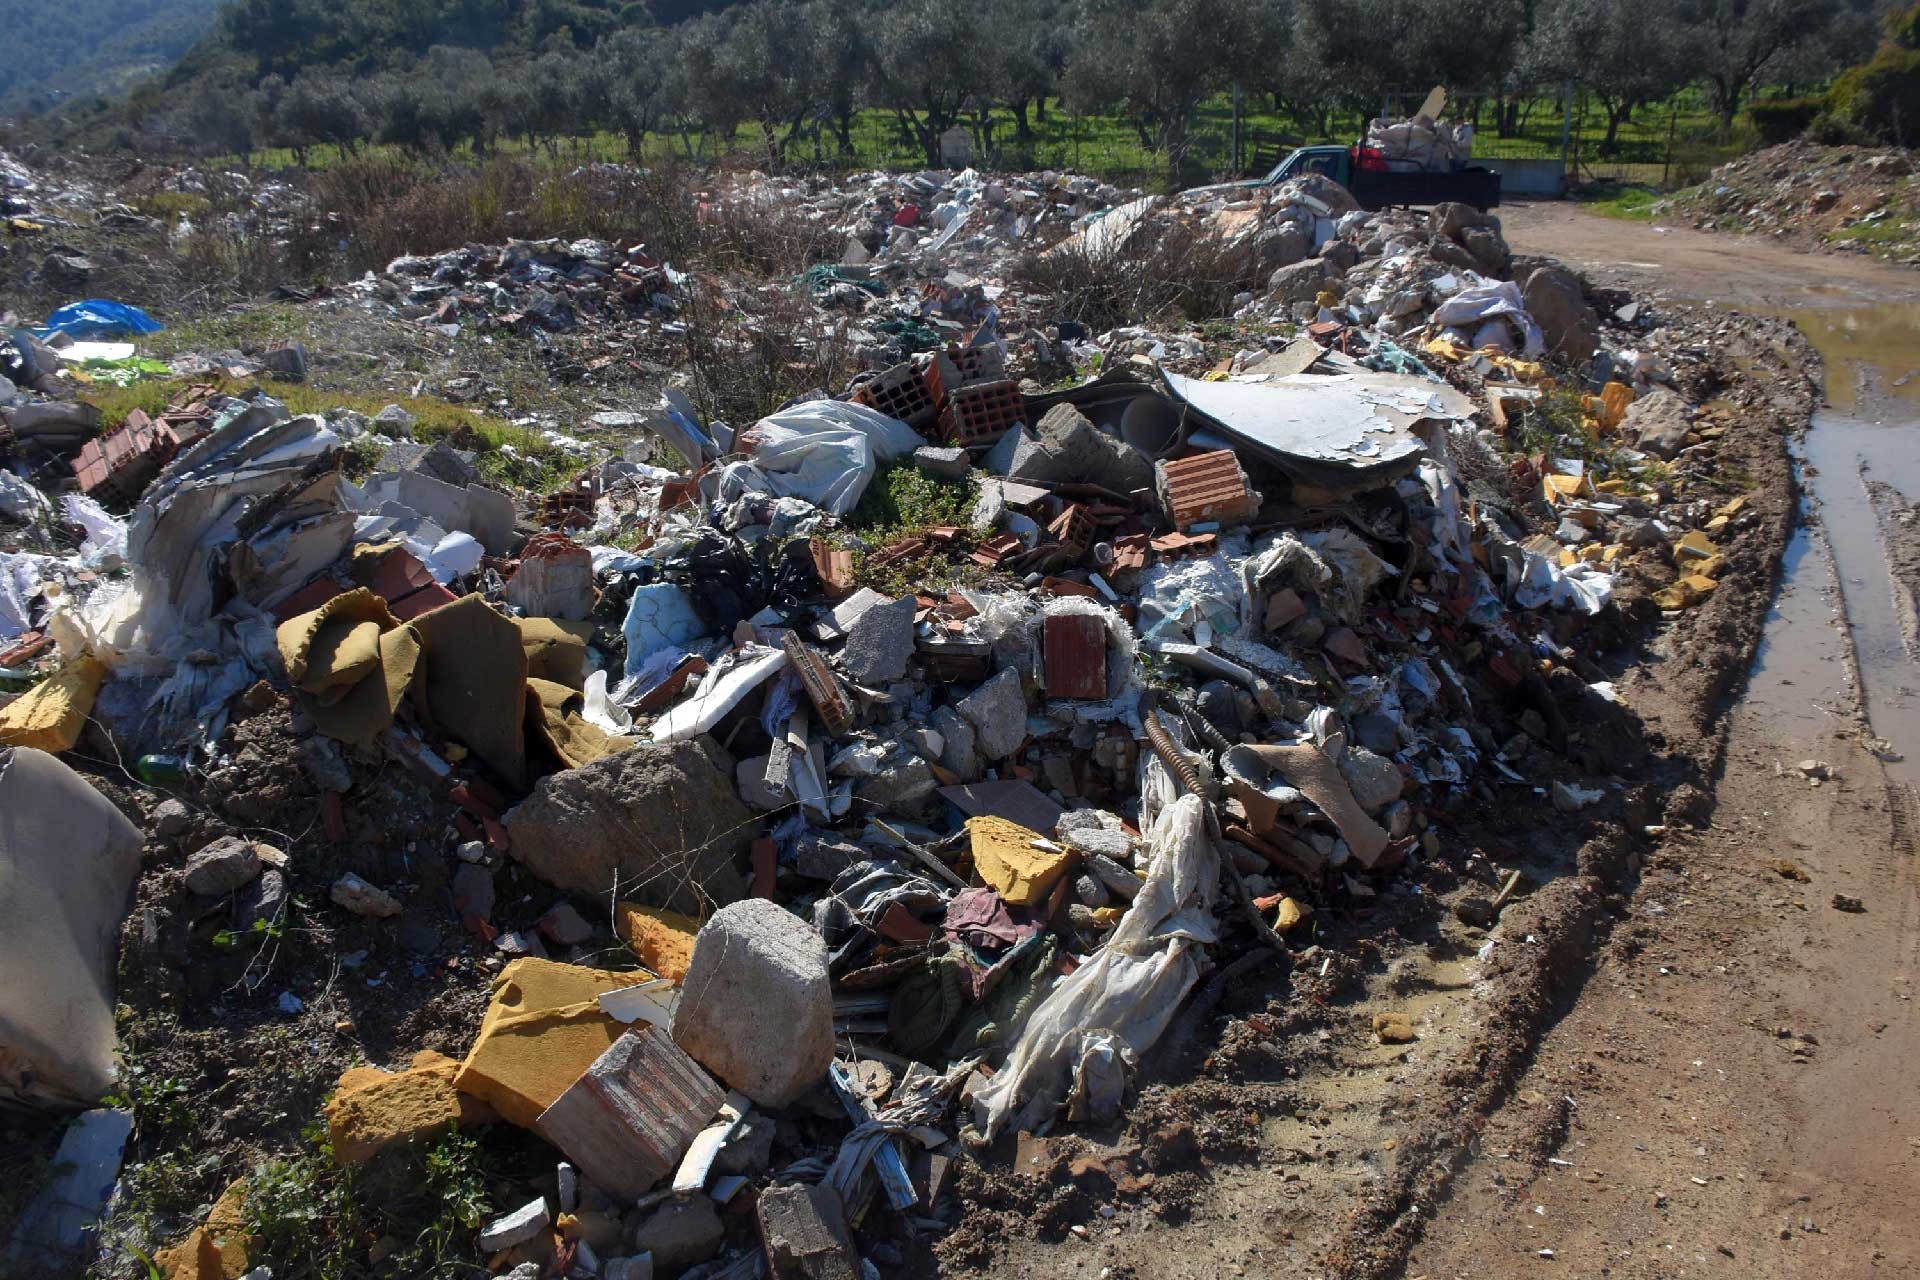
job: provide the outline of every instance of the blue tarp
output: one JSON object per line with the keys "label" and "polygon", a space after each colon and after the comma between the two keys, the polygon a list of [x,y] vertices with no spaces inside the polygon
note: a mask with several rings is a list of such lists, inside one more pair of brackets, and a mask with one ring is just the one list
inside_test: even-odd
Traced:
{"label": "blue tarp", "polygon": [[35,332],[43,339],[57,332],[66,334],[75,339],[90,339],[145,335],[161,331],[163,327],[138,307],[103,299],[90,299],[61,306],[49,315],[46,324]]}

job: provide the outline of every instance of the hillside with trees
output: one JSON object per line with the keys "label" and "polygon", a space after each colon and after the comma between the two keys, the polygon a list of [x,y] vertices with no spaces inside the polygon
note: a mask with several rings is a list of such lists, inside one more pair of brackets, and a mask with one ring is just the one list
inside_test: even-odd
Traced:
{"label": "hillside with trees", "polygon": [[243,157],[274,147],[304,166],[317,148],[347,153],[380,143],[420,155],[486,155],[505,145],[540,152],[586,136],[623,140],[633,157],[666,144],[695,160],[748,145],[771,167],[786,164],[797,149],[814,163],[885,153],[888,163],[938,163],[940,135],[958,124],[972,133],[976,153],[1015,165],[1034,159],[1033,137],[1050,112],[1103,121],[1132,138],[1171,182],[1197,175],[1190,153],[1202,107],[1227,95],[1326,133],[1331,117],[1361,120],[1391,96],[1414,101],[1432,84],[1446,84],[1489,140],[1518,132],[1528,107],[1574,86],[1606,117],[1605,149],[1644,107],[1690,88],[1724,129],[1761,94],[1817,88],[1873,52],[1886,0],[1325,0],[982,0],[960,15],[938,0],[392,0],[232,0],[209,35],[167,74],[138,88],[123,106],[67,109],[49,124],[53,136],[90,145]]}
{"label": "hillside with trees", "polygon": [[119,90],[170,67],[210,30],[219,0],[67,0],[55,9],[33,12],[22,2],[17,19],[7,23],[8,49],[0,61],[0,111],[47,111],[69,98]]}

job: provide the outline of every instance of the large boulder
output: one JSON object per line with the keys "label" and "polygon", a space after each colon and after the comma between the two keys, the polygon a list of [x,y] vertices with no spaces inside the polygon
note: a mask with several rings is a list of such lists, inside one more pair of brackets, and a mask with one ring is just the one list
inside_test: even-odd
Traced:
{"label": "large boulder", "polygon": [[1672,459],[1683,446],[1692,427],[1692,408],[1682,396],[1668,388],[1659,388],[1636,401],[1628,410],[1622,423],[1622,435],[1638,449],[1664,459]]}
{"label": "large boulder", "polygon": [[1274,268],[1289,266],[1302,261],[1311,249],[1311,238],[1307,232],[1293,223],[1284,223],[1260,234],[1258,248],[1262,262]]}
{"label": "large boulder", "polygon": [[767,899],[747,899],[722,908],[699,930],[672,1023],[672,1038],[687,1054],[762,1107],[777,1108],[793,1102],[824,1079],[834,1056],[833,1001],[825,943],[809,923]]}
{"label": "large boulder", "polygon": [[1290,303],[1311,301],[1333,281],[1340,278],[1340,273],[1334,263],[1324,258],[1315,257],[1275,270],[1269,278],[1268,287],[1275,300]]}
{"label": "large boulder", "polygon": [[1522,290],[1524,304],[1540,328],[1549,353],[1574,364],[1583,366],[1590,360],[1600,341],[1599,315],[1586,302],[1580,280],[1565,268],[1542,265],[1527,275]]}
{"label": "large boulder", "polygon": [[513,857],[546,882],[596,900],[617,889],[621,897],[698,916],[715,903],[728,903],[744,895],[745,885],[737,865],[750,847],[754,817],[736,793],[731,767],[724,767],[707,738],[669,744],[643,743],[579,768],[562,771],[539,782],[527,798],[504,815]]}
{"label": "large boulder", "polygon": [[1432,207],[1432,221],[1435,231],[1459,242],[1462,232],[1470,228],[1490,227],[1498,230],[1498,223],[1492,216],[1470,205],[1459,202],[1441,202]]}
{"label": "large boulder", "polygon": [[1510,248],[1495,227],[1470,227],[1462,231],[1459,240],[1475,260],[1481,274],[1505,279],[1511,258]]}

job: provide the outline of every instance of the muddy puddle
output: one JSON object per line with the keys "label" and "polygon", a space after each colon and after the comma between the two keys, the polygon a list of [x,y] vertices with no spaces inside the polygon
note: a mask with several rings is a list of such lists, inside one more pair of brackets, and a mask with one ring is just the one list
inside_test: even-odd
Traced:
{"label": "muddy puddle", "polygon": [[1886,740],[1901,759],[1886,764],[1890,780],[1920,785],[1920,671],[1908,651],[1890,553],[1868,489],[1869,481],[1890,486],[1911,500],[1920,500],[1920,301],[1795,311],[1790,315],[1820,350],[1826,365],[1827,404],[1815,414],[1810,432],[1793,448],[1808,519],[1795,534],[1786,555],[1782,588],[1774,604],[1752,678],[1750,700],[1775,714],[1796,744],[1815,757],[1835,732],[1844,732],[1857,698],[1875,735]]}

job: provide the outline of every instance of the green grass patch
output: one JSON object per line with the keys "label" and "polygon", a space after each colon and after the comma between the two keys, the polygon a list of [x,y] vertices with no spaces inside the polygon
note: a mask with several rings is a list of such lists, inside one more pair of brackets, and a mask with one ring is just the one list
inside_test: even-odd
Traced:
{"label": "green grass patch", "polygon": [[980,492],[974,479],[941,479],[927,474],[908,460],[880,467],[849,517],[847,525],[867,539],[907,536],[936,525],[967,525]]}
{"label": "green grass patch", "polygon": [[246,1210],[254,1257],[270,1260],[276,1276],[294,1280],[329,1280],[366,1274],[367,1249],[373,1242],[391,1242],[392,1250],[379,1265],[379,1274],[420,1275],[462,1272],[477,1263],[472,1236],[489,1211],[488,1183],[491,1179],[477,1138],[453,1132],[430,1144],[386,1153],[365,1165],[337,1165],[324,1144],[324,1129],[316,1125],[309,1135],[310,1149],[260,1164],[246,1182]]}
{"label": "green grass patch", "polygon": [[1581,188],[1576,198],[1585,208],[1605,216],[1632,221],[1650,222],[1655,216],[1655,207],[1662,198],[1661,193],[1650,187],[1617,183],[1596,183]]}
{"label": "green grass patch", "polygon": [[[452,447],[476,453],[475,464],[482,476],[498,484],[541,491],[554,487],[574,466],[570,459],[533,430],[430,396],[397,397],[367,392],[344,392],[300,384],[264,380],[226,385],[228,393],[237,395],[255,385],[285,405],[290,413],[327,416],[347,409],[371,418],[393,403],[414,415],[413,435],[424,442],[445,439]],[[155,416],[192,383],[181,379],[152,379],[123,387],[95,383],[80,396],[99,410],[102,433],[118,428],[135,408]],[[350,478],[361,479],[371,472],[384,445],[379,439],[364,439],[353,444],[345,465]]]}

